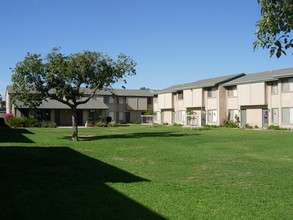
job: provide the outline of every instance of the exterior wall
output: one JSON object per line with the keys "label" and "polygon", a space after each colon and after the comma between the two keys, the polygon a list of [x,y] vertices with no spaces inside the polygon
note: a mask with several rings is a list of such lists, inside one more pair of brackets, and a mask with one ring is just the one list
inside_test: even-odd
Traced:
{"label": "exterior wall", "polygon": [[219,124],[223,124],[225,119],[227,118],[227,100],[226,91],[224,87],[223,86],[219,86],[218,89],[218,93],[219,95],[217,99],[218,101],[218,108],[219,114],[218,112],[219,118]]}
{"label": "exterior wall", "polygon": [[262,110],[261,108],[258,108],[254,109],[248,109],[246,110],[247,116],[246,114],[247,119],[246,121],[248,125],[255,127],[253,126],[258,126],[260,129],[263,125],[262,124]]}
{"label": "exterior wall", "polygon": [[159,94],[158,96],[159,108],[162,109],[168,109],[172,108],[172,93],[168,93],[164,94]]}
{"label": "exterior wall", "polygon": [[263,82],[261,83],[255,83],[251,84],[239,85],[237,86],[238,92],[238,104],[241,106],[262,105],[266,105],[265,90],[265,83]]}

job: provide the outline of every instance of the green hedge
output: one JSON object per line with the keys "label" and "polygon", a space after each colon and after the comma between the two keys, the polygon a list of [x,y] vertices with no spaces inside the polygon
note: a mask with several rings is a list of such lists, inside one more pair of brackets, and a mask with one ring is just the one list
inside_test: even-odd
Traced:
{"label": "green hedge", "polygon": [[13,118],[5,119],[5,123],[10,127],[16,128],[17,127],[38,127],[39,125],[39,123],[37,119],[31,118],[19,118],[15,117]]}

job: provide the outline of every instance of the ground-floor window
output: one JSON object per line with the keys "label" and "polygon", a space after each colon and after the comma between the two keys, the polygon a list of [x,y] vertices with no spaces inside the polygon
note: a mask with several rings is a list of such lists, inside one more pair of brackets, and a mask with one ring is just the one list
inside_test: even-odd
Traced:
{"label": "ground-floor window", "polygon": [[287,124],[293,124],[293,108],[282,108],[282,123]]}
{"label": "ground-floor window", "polygon": [[123,112],[117,112],[116,115],[116,121],[123,121]]}
{"label": "ground-floor window", "polygon": [[161,117],[161,112],[157,111],[155,113],[154,120],[156,121],[160,121],[161,119],[160,115]]}
{"label": "ground-floor window", "polygon": [[273,108],[272,111],[272,123],[277,124],[279,123],[279,109],[277,108]]}
{"label": "ground-floor window", "polygon": [[113,111],[109,111],[108,113],[108,117],[111,117],[111,120],[114,120],[114,112]]}
{"label": "ground-floor window", "polygon": [[228,111],[229,121],[231,121],[236,122],[237,120],[238,117],[239,119],[239,111],[236,109],[229,109]]}
{"label": "ground-floor window", "polygon": [[217,122],[217,110],[208,110],[208,122],[214,122],[212,123]]}
{"label": "ground-floor window", "polygon": [[184,119],[185,115],[185,111],[180,110],[179,112],[178,110],[178,122],[184,122],[185,120]]}

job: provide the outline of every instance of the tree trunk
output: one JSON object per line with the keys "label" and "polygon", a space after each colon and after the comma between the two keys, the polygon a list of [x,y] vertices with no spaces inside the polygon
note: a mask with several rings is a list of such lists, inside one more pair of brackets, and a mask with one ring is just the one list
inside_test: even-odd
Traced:
{"label": "tree trunk", "polygon": [[77,111],[76,107],[73,107],[72,110],[72,141],[78,141],[78,132],[77,117]]}

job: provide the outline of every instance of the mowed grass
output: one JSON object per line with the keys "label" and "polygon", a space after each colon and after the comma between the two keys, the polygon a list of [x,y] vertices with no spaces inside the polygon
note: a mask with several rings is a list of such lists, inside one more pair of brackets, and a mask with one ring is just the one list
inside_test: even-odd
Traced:
{"label": "mowed grass", "polygon": [[0,128],[0,219],[196,219],[293,219],[293,133],[284,131],[261,131],[234,129],[193,130],[174,126],[148,127],[133,125],[134,126],[103,128],[79,128],[80,142],[70,141],[71,129],[67,128],[48,129],[42,128],[18,129]]}

